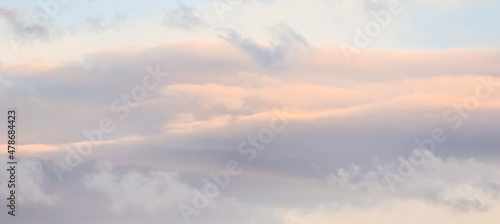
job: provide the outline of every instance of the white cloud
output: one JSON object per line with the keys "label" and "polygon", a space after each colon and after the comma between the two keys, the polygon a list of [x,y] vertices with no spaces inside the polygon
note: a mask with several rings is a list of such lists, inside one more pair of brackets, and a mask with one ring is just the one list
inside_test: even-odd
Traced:
{"label": "white cloud", "polygon": [[[497,171],[499,166],[488,164],[479,163],[472,159],[460,161],[452,157],[445,159],[435,156],[431,152],[417,149],[413,153],[420,155],[423,162],[419,163],[408,162],[410,169],[404,168],[402,172],[398,170],[406,166],[402,160],[396,162],[375,164],[374,168],[365,170],[353,164],[348,169],[339,169],[327,177],[327,182],[337,191],[380,196],[384,198],[393,198],[397,197],[408,200],[415,199],[450,208],[456,212],[484,212],[490,209],[500,197],[500,176]],[[390,191],[392,184],[395,191]],[[412,170],[414,172],[406,172]]]}
{"label": "white cloud", "polygon": [[87,175],[83,182],[88,189],[106,194],[112,201],[111,211],[122,212],[128,209],[134,209],[143,208],[148,211],[154,211],[168,206],[175,205],[181,201],[189,199],[192,193],[191,187],[185,184],[180,181],[177,172],[173,171],[159,171],[161,170],[146,172],[133,171],[121,172],[115,171],[110,163],[106,161],[99,161],[97,167],[97,172]]}
{"label": "white cloud", "polygon": [[[19,159],[16,168],[16,188],[18,203],[23,204],[40,204],[51,205],[56,204],[59,200],[58,195],[47,193],[46,191],[44,179],[44,170],[40,161],[35,159]],[[6,175],[7,170],[3,170],[0,173],[0,194],[2,198],[8,197],[8,193],[11,189],[6,187],[10,177]],[[6,164],[7,157],[2,155],[0,158],[0,164]]]}

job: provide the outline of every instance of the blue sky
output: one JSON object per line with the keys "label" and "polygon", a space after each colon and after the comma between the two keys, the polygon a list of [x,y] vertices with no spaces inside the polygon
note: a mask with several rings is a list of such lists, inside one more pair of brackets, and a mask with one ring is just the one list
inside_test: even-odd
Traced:
{"label": "blue sky", "polygon": [[[311,2],[257,1],[243,1],[225,12],[222,20],[218,15],[213,2],[207,1],[191,1],[183,3],[193,9],[202,22],[188,32],[183,28],[162,24],[162,15],[170,10],[179,9],[179,1],[146,1],[138,5],[132,2],[70,1],[64,5],[60,5],[55,16],[50,18],[49,37],[40,37],[41,43],[24,47],[31,52],[39,52],[26,55],[14,54],[14,57],[5,55],[10,51],[3,51],[2,61],[11,60],[16,61],[31,60],[37,56],[49,55],[60,60],[65,57],[61,51],[60,55],[41,46],[55,47],[64,43],[72,44],[81,41],[82,36],[93,39],[92,46],[83,45],[90,50],[78,49],[72,50],[74,57],[110,46],[123,47],[142,44],[198,38],[209,39],[217,39],[218,28],[230,27],[241,30],[247,35],[259,41],[267,42],[269,38],[266,25],[283,23],[298,30],[314,45],[337,45],[343,42],[352,42],[355,28],[362,27],[373,19],[369,13],[387,9],[387,1],[335,1],[320,0]],[[497,40],[500,35],[496,22],[500,19],[496,11],[500,3],[488,0],[476,1],[453,0],[440,2],[426,1],[400,1],[403,13],[393,16],[391,23],[369,47],[378,48],[413,49],[439,49],[464,48],[468,49],[499,48]],[[2,2],[2,9],[13,10],[20,21],[30,21],[40,7],[35,3],[21,2]],[[14,28],[5,15],[0,26],[7,31]],[[5,49],[9,49],[6,45],[9,41],[7,33],[2,37]]]}

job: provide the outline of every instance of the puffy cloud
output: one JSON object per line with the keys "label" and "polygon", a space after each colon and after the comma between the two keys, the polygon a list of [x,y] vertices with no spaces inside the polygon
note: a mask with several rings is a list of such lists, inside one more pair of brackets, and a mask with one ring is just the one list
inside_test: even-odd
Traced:
{"label": "puffy cloud", "polygon": [[[23,158],[18,160],[18,164],[16,166],[16,190],[18,203],[25,205],[34,204],[49,205],[53,205],[59,202],[57,194],[48,192],[49,186],[46,181],[47,175],[46,170],[42,168],[42,163],[39,159]],[[0,184],[5,187],[0,188],[0,194],[2,198],[7,197],[10,189],[6,186],[10,178],[7,174],[7,170],[3,170],[0,174]],[[0,161],[3,165],[7,163],[7,156],[2,155],[0,157]]]}
{"label": "puffy cloud", "polygon": [[97,172],[88,174],[83,181],[88,190],[104,193],[112,200],[112,204],[111,209],[116,212],[122,212],[128,209],[144,209],[148,211],[156,211],[163,208],[174,205],[190,198],[192,194],[192,190],[190,186],[183,183],[179,180],[178,173],[174,171],[159,171],[161,170],[146,172],[133,171],[119,172],[114,170],[112,164],[107,161],[100,161],[97,165]]}
{"label": "puffy cloud", "polygon": [[467,212],[486,212],[492,205],[497,206],[496,202],[500,196],[499,185],[500,187],[500,175],[497,171],[498,167],[492,164],[479,163],[472,159],[460,161],[452,157],[445,159],[440,158],[425,150],[416,149],[405,160],[402,156],[398,161],[390,163],[375,163],[373,169],[367,168],[363,169],[353,164],[347,169],[341,168],[327,177],[327,182],[336,190],[356,193],[381,194],[386,198],[417,199],[429,202],[434,204],[447,206],[460,213]]}

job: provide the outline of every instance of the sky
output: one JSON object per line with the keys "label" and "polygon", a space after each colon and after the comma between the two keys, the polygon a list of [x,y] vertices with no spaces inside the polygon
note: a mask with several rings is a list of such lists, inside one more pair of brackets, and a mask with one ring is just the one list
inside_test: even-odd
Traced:
{"label": "sky", "polygon": [[[2,200],[1,223],[81,224],[144,223],[225,224],[422,223],[498,223],[500,208],[500,119],[500,43],[500,2],[492,0],[310,0],[232,0],[150,1],[2,0],[0,6],[0,111],[16,110],[17,203],[15,217],[8,215],[7,200]],[[0,198],[9,198],[9,173],[4,168],[0,173]],[[0,163],[7,165],[7,135],[0,143]],[[7,120],[3,118],[0,123],[7,130]]]}

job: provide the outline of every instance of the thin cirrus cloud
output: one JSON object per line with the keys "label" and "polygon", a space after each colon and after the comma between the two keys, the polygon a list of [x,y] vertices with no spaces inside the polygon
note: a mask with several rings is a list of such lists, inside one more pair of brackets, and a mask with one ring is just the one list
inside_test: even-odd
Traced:
{"label": "thin cirrus cloud", "polygon": [[182,2],[178,2],[175,8],[164,11],[164,16],[162,20],[162,24],[168,28],[180,29],[184,30],[189,31],[197,29],[204,27],[206,23],[200,11],[193,7]]}
{"label": "thin cirrus cloud", "polygon": [[288,26],[283,24],[272,26],[269,30],[273,37],[273,41],[267,46],[257,43],[251,39],[244,37],[238,32],[232,29],[226,29],[219,33],[218,37],[225,40],[241,49],[241,50],[249,55],[261,65],[266,68],[274,68],[283,66],[282,61],[292,56],[301,50],[308,50],[309,45],[305,37],[295,31]]}

